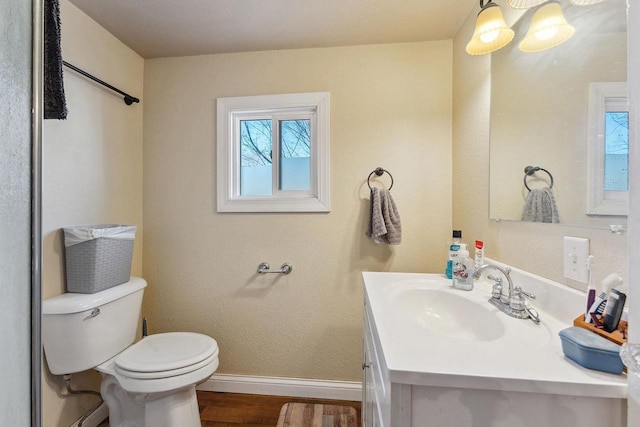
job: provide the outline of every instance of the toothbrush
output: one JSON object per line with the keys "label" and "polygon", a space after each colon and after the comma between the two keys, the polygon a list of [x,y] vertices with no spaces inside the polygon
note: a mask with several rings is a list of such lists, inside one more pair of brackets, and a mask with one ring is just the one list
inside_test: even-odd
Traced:
{"label": "toothbrush", "polygon": [[599,314],[603,314],[604,310],[607,300],[608,295],[612,288],[623,285],[623,280],[619,275],[615,273],[611,273],[601,282],[602,288],[602,292],[596,297],[592,306],[588,311],[590,313],[586,320],[587,324],[592,322],[591,313]]}
{"label": "toothbrush", "polygon": [[590,323],[592,320],[590,316],[590,310],[595,300],[596,294],[596,290],[593,281],[593,276],[592,267],[594,263],[594,255],[589,255],[586,262],[586,266],[588,271],[588,279],[587,296],[587,300],[585,312],[585,322]]}

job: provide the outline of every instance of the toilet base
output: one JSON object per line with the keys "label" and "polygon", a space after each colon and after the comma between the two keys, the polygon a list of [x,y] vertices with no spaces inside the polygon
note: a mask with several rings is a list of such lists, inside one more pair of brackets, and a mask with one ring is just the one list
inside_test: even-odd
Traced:
{"label": "toilet base", "polygon": [[109,427],[201,427],[195,384],[176,391],[157,393],[129,393],[122,388],[114,376],[103,373],[101,392],[103,398],[109,409]]}

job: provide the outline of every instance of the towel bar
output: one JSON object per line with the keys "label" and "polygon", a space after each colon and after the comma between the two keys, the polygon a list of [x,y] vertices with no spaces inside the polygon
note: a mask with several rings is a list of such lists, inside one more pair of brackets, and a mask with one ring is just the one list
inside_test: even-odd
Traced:
{"label": "towel bar", "polygon": [[377,176],[382,176],[385,172],[390,176],[391,182],[390,187],[389,185],[389,189],[390,191],[393,186],[393,182],[394,183],[393,177],[390,173],[390,172],[386,170],[381,167],[379,167],[372,171],[369,175],[367,181],[368,187],[369,185],[370,191],[372,188],[370,182],[371,177],[375,174]]}
{"label": "towel bar", "polygon": [[528,191],[530,192],[531,190],[527,184],[526,180],[528,176],[532,176],[538,171],[542,171],[546,173],[549,177],[550,179],[550,183],[549,188],[553,188],[554,180],[552,174],[547,170],[543,168],[536,166],[537,167],[531,166],[526,166],[524,169],[525,176],[524,177],[524,184]]}
{"label": "towel bar", "polygon": [[291,273],[292,269],[292,265],[289,263],[283,263],[280,270],[271,270],[269,264],[265,262],[263,262],[258,265],[257,273],[263,274],[270,273],[279,273],[287,275]]}

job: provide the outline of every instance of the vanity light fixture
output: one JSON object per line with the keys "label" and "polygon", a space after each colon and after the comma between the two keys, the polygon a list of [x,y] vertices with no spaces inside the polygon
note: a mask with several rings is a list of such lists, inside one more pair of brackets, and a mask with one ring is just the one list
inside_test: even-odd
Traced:
{"label": "vanity light fixture", "polygon": [[[528,9],[539,5],[549,0],[507,0],[507,5],[515,9]],[[582,0],[585,1],[604,1],[602,0]]]}
{"label": "vanity light fixture", "polygon": [[519,45],[520,50],[524,52],[538,52],[552,48],[561,44],[573,36],[575,28],[568,23],[564,17],[560,4],[556,2],[551,2],[542,6],[534,13],[529,30],[523,41]]}
{"label": "vanity light fixture", "polygon": [[466,52],[472,55],[480,55],[489,53],[497,50],[505,46],[514,38],[515,34],[513,30],[506,25],[500,6],[490,1],[480,0],[480,5],[481,9],[477,17],[475,29],[472,37],[466,47]]}

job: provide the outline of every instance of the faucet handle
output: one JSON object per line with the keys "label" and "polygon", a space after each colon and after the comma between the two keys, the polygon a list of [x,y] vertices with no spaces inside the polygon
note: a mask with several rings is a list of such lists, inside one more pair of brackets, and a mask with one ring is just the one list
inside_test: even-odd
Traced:
{"label": "faucet handle", "polygon": [[539,315],[537,311],[531,307],[529,307],[525,306],[525,310],[529,316],[529,317],[535,324],[539,324],[540,323],[540,319]]}
{"label": "faucet handle", "polygon": [[492,298],[499,299],[502,297],[502,277],[500,276],[496,277],[492,275],[487,275],[487,278],[494,281],[495,282],[492,288]]}
{"label": "faucet handle", "polygon": [[514,287],[514,294],[520,294],[530,299],[535,300],[536,298],[536,296],[530,293],[523,291],[521,287]]}
{"label": "faucet handle", "polygon": [[492,275],[487,275],[487,278],[496,282],[496,284],[501,284],[502,282],[502,277],[500,276],[496,277]]}
{"label": "faucet handle", "polygon": [[499,299],[501,299],[502,295],[502,286],[501,281],[496,281],[492,288],[492,298]]}

